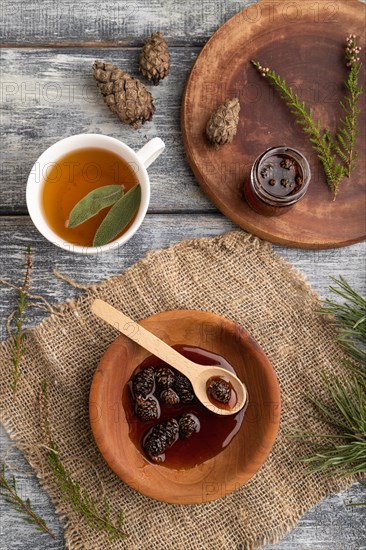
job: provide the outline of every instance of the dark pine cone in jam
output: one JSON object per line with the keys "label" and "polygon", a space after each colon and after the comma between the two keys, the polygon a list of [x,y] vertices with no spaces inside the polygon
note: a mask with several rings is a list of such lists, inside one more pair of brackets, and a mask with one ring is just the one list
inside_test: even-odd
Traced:
{"label": "dark pine cone in jam", "polygon": [[160,407],[158,401],[153,397],[143,398],[139,396],[136,396],[136,401],[135,412],[139,419],[143,421],[150,421],[159,418],[160,414]]}
{"label": "dark pine cone in jam", "polygon": [[179,434],[180,438],[184,439],[188,439],[192,434],[199,432],[200,428],[200,423],[197,417],[190,413],[188,413],[181,416],[179,420]]}
{"label": "dark pine cone in jam", "polygon": [[172,389],[170,388],[166,390],[161,391],[160,398],[162,402],[168,405],[175,405],[179,403],[180,399],[176,392]]}
{"label": "dark pine cone in jam", "polygon": [[180,398],[181,403],[189,403],[194,399],[194,395],[193,388],[189,380],[183,375],[177,373],[174,381],[173,388]]}
{"label": "dark pine cone in jam", "polygon": [[208,386],[208,390],[213,398],[219,402],[225,404],[229,403],[231,396],[231,389],[229,383],[223,379],[219,378],[211,381]]}
{"label": "dark pine cone in jam", "polygon": [[163,456],[166,450],[174,444],[178,437],[179,429],[178,423],[176,419],[171,419],[163,423],[160,423],[153,427],[145,439],[143,445],[145,451],[148,457],[155,462],[162,462],[164,458]]}
{"label": "dark pine cone in jam", "polygon": [[165,367],[159,367],[156,371],[155,376],[157,383],[161,386],[165,388],[169,388],[173,385],[175,377],[174,374],[169,368]]}
{"label": "dark pine cone in jam", "polygon": [[154,371],[153,367],[148,367],[138,373],[134,376],[132,386],[135,397],[140,396],[145,398],[148,395],[154,391],[155,384],[154,379]]}

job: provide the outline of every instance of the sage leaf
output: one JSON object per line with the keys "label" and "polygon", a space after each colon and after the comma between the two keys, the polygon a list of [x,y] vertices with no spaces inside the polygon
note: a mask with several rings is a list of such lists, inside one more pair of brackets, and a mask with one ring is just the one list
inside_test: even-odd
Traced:
{"label": "sage leaf", "polygon": [[114,204],[103,220],[94,237],[93,246],[103,246],[115,238],[128,224],[130,222],[137,211],[141,200],[141,190],[140,185],[135,185],[123,196]]}
{"label": "sage leaf", "polygon": [[77,203],[71,211],[69,216],[68,227],[73,228],[81,224],[97,214],[101,210],[116,203],[123,195],[123,187],[120,185],[105,185],[90,192]]}

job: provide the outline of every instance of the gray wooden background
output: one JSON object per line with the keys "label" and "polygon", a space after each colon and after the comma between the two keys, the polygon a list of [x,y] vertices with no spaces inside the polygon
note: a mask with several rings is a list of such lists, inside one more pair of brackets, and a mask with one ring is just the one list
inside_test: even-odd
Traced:
{"label": "gray wooden background", "polygon": [[[26,244],[32,243],[34,255],[33,292],[42,294],[53,304],[76,296],[77,291],[51,275],[54,267],[83,283],[96,282],[120,272],[140,258],[149,250],[163,247],[187,238],[216,235],[234,228],[233,224],[222,216],[202,193],[185,159],[179,123],[181,99],[185,81],[192,65],[201,48],[213,32],[231,16],[247,5],[252,4],[249,20],[262,16],[254,1],[214,0],[145,0],[141,1],[43,0],[1,2],[1,108],[0,265],[0,275],[15,283],[19,281]],[[25,185],[29,171],[39,154],[58,139],[81,132],[107,134],[120,139],[137,149],[153,136],[160,136],[166,143],[166,151],[150,169],[152,194],[149,212],[139,233],[121,249],[99,257],[74,256],[54,247],[39,235],[28,218],[25,200]],[[170,45],[172,68],[169,78],[158,87],[152,89],[157,110],[153,120],[138,131],[122,126],[103,104],[91,79],[91,63],[96,57],[112,62],[136,76],[139,50],[146,36],[157,29],[164,32]],[[366,548],[366,509],[347,505],[366,500],[365,490],[357,483],[348,492],[331,496],[304,515],[296,527],[279,544],[266,546],[266,550],[360,550]],[[58,535],[53,543],[47,536],[35,533],[0,501],[0,550],[24,548],[40,549],[65,549],[62,526],[47,495],[40,487],[30,468],[2,429],[0,433],[1,459],[7,452],[7,463],[16,472],[23,495],[30,497],[35,507]],[[365,242],[344,249],[321,251],[305,251],[275,246],[276,251],[303,272],[315,290],[323,297],[328,295],[329,275],[343,274],[358,292],[366,294],[365,267]],[[11,289],[0,288],[0,337],[5,338],[5,319],[13,308],[16,296]],[[343,0],[313,2],[314,17],[324,17]],[[34,309],[30,316],[29,324],[39,321],[44,314]],[[296,0],[289,9],[301,9],[302,2]]]}

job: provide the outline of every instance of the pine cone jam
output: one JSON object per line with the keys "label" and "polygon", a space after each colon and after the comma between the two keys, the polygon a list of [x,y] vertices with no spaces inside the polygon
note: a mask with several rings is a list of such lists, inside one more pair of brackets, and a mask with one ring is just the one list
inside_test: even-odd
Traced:
{"label": "pine cone jam", "polygon": [[[187,469],[206,461],[218,454],[229,444],[239,430],[244,417],[245,408],[233,415],[225,416],[212,413],[198,401],[189,380],[183,375],[154,356],[150,356],[136,369],[124,391],[123,400],[132,441],[149,462],[175,469]],[[216,365],[236,374],[233,367],[221,356],[203,349],[184,345],[173,347],[193,362],[204,365]],[[236,401],[236,395],[230,384],[223,377],[214,377],[210,382],[209,397],[218,407],[232,407]]]}
{"label": "pine cone jam", "polygon": [[277,216],[283,214],[304,196],[308,188],[311,178],[311,172],[309,164],[307,160],[302,153],[295,149],[283,146],[268,149],[256,159],[252,167],[250,175],[246,180],[244,184],[244,194],[246,201],[251,208],[257,212],[266,216]]}
{"label": "pine cone jam", "polygon": [[219,408],[224,408],[230,410],[236,405],[237,401],[237,396],[231,384],[228,380],[223,377],[212,377],[207,381],[206,386],[207,394],[211,402]]}

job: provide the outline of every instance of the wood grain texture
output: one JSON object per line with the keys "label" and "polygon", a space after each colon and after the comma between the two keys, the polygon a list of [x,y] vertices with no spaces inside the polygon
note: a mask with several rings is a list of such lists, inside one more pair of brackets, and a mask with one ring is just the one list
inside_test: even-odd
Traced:
{"label": "wood grain texture", "polygon": [[[338,101],[344,94],[344,83],[349,72],[341,61],[344,54],[346,35],[356,33],[364,46],[366,18],[364,6],[357,0],[347,0],[332,17],[323,21],[315,20],[312,0],[303,0],[301,10],[287,11],[289,4],[287,0],[281,0],[276,3],[276,12],[272,13],[267,3],[263,0],[261,18],[250,26],[244,25],[246,10],[235,16],[219,29],[200,53],[189,76],[183,100],[182,115],[183,137],[190,165],[205,192],[223,213],[242,227],[262,238],[289,246],[308,248],[331,248],[348,245],[366,238],[366,196],[364,171],[365,157],[366,129],[360,116],[358,141],[359,161],[349,180],[343,179],[337,198],[334,202],[322,166],[308,138],[299,126],[294,123],[294,117],[278,94],[250,63],[251,59],[259,60],[264,66],[273,69],[295,88],[301,100],[314,110],[314,118],[320,120],[322,127],[329,127],[332,133],[336,133],[337,121],[344,115]],[[250,179],[250,170],[255,159],[267,148],[284,145],[300,150],[309,161],[312,174],[311,182],[305,197],[283,215],[274,217],[265,217],[253,211],[243,198],[244,181]],[[205,134],[206,123],[211,113],[226,99],[238,96],[241,106],[238,130],[233,142],[217,150],[208,143]],[[366,97],[364,93],[360,102],[361,113],[366,113]],[[363,87],[365,83],[364,72],[361,78]],[[363,63],[366,55],[362,52]]]}
{"label": "wood grain texture", "polygon": [[[152,464],[143,456],[129,437],[130,428],[121,397],[125,387],[137,367],[149,356],[149,352],[122,335],[115,340],[105,353],[94,375],[90,393],[90,423],[97,446],[112,469],[122,480],[135,489],[152,498],[175,504],[198,504],[220,498],[223,483],[228,494],[247,482],[265,461],[274,443],[278,430],[280,418],[280,390],[273,367],[264,353],[250,335],[234,323],[215,314],[199,311],[172,311],[155,315],[143,320],[140,324],[170,346],[183,343],[195,347],[206,347],[212,352],[224,357],[235,369],[236,373],[250,391],[249,405],[246,414],[250,421],[244,420],[239,432],[226,449],[197,468],[175,470]],[[207,495],[202,492],[202,482],[218,489]],[[205,329],[208,324],[211,331],[209,346]],[[115,403],[116,407],[111,410],[110,403]],[[141,483],[141,470],[143,473],[143,483]],[[268,403],[272,405],[269,410]],[[119,368],[122,363],[124,368]]]}
{"label": "wood grain texture", "polygon": [[[71,43],[83,46],[88,45],[141,46],[145,37],[155,31],[163,31],[170,45],[202,45],[220,25],[244,6],[251,4],[256,0],[203,0],[183,2],[176,0],[129,0],[117,2],[110,0],[100,3],[87,0],[80,0],[76,3],[71,0],[45,0],[41,2],[34,0],[16,0],[11,3],[4,3],[1,8],[2,16],[1,41],[5,44],[22,46],[27,43],[31,45],[57,44],[67,45]],[[254,8],[251,17],[256,17],[256,12]]]}
{"label": "wood grain texture", "polygon": [[134,50],[24,50],[3,50],[0,62],[2,74],[2,102],[1,119],[3,132],[2,147],[7,153],[0,158],[1,185],[0,190],[0,214],[19,214],[27,212],[25,202],[25,187],[29,172],[40,154],[59,139],[78,133],[102,133],[124,141],[136,151],[155,135],[161,137],[166,144],[166,151],[149,169],[151,181],[151,194],[150,211],[160,212],[173,211],[216,210],[215,206],[207,200],[196,181],[186,161],[181,136],[179,121],[182,90],[190,68],[197,54],[195,49],[172,49],[173,68],[167,79],[157,87],[147,85],[154,97],[157,110],[152,121],[137,130],[122,124],[105,105],[92,77],[92,61],[102,57],[137,77],[138,51]]}
{"label": "wood grain texture", "polygon": [[[14,283],[20,280],[23,258],[27,244],[31,243],[34,256],[34,272],[32,278],[33,292],[44,296],[49,302],[54,303],[74,298],[79,294],[77,290],[54,277],[52,272],[54,268],[84,284],[93,284],[123,271],[145,255],[149,250],[163,248],[185,239],[215,236],[227,231],[235,229],[235,225],[220,214],[189,214],[148,214],[136,235],[123,246],[107,254],[86,257],[73,254],[54,246],[40,235],[28,217],[0,217],[0,248],[1,276]],[[274,245],[274,250],[300,270],[314,289],[324,298],[328,295],[329,276],[343,275],[358,292],[366,295],[366,283],[365,264],[366,242],[336,250],[304,250],[285,248]],[[1,294],[0,307],[0,318],[4,320],[14,306],[14,291],[5,287],[0,287]],[[35,309],[30,312],[29,323],[37,322],[45,315],[42,311]],[[6,338],[4,323],[0,323],[0,339]]]}
{"label": "wood grain texture", "polygon": [[[154,318],[148,322],[145,329],[145,324],[136,322],[122,312],[103,300],[95,299],[90,308],[94,314],[106,323],[118,329],[127,338],[120,341],[125,344],[131,340],[145,351],[157,357],[182,374],[189,380],[192,385],[196,398],[209,410],[216,414],[231,415],[242,410],[247,401],[247,390],[238,377],[227,371],[214,365],[201,365],[197,370],[197,362],[188,359],[173,348],[166,338],[166,331],[164,331],[164,340],[152,330],[152,322],[154,328],[158,326],[158,320]],[[208,398],[207,385],[210,378],[224,376],[231,385],[235,396],[235,402],[229,407],[220,407],[217,401],[213,402]],[[186,332],[182,335],[183,330],[186,330],[188,321],[194,326],[200,327],[203,322],[199,322],[202,317],[201,312],[190,311],[184,314],[166,311],[165,324],[178,322],[173,332],[177,335],[177,342],[186,342]],[[239,327],[227,323],[225,319],[217,319],[213,317],[212,323],[221,326],[223,331],[239,331]],[[250,341],[249,334],[244,340],[244,335],[240,335],[243,337],[242,346],[248,348],[256,346]],[[220,345],[224,348],[225,344],[223,336],[219,336]],[[134,355],[129,357],[129,362],[133,361],[137,365]],[[224,349],[221,356],[226,357]],[[197,342],[198,347],[202,342]]]}

